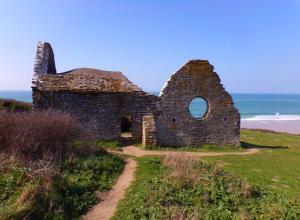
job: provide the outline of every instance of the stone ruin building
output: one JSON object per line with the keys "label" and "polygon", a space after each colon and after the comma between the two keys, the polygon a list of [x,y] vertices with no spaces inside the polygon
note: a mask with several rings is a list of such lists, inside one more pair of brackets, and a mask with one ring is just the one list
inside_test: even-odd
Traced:
{"label": "stone ruin building", "polygon": [[[34,72],[32,86],[33,106],[34,110],[52,109],[70,113],[78,118],[82,127],[93,140],[122,140],[122,134],[127,133],[126,137],[136,143],[141,143],[145,146],[159,145],[164,146],[200,146],[204,144],[233,145],[240,146],[240,115],[234,104],[231,96],[225,90],[217,73],[214,72],[214,67],[205,60],[190,60],[168,79],[159,96],[152,95],[145,92],[126,78],[121,72],[100,70],[87,68],[80,68],[60,73],[56,72],[54,54],[50,44],[45,42],[39,42],[34,67]],[[203,117],[194,117],[189,110],[190,101],[198,97],[204,99],[208,107]]]}

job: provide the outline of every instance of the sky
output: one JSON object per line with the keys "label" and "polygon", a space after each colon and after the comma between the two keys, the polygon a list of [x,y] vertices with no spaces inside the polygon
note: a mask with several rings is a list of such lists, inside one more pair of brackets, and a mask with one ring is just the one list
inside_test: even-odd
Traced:
{"label": "sky", "polygon": [[159,91],[171,74],[175,72],[190,59],[207,59],[214,67],[226,89],[233,93],[300,93],[300,0],[209,0],[205,1],[173,0],[124,0],[112,1],[75,0],[71,1],[63,0],[40,1],[36,0],[0,0],[0,90],[30,90],[37,41],[45,41],[51,43],[55,54],[56,66],[59,73],[72,69],[82,67],[121,71],[133,82],[146,91]]}

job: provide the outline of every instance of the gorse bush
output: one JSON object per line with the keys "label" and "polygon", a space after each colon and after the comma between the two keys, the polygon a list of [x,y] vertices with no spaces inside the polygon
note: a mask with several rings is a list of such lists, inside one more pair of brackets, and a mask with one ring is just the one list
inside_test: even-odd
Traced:
{"label": "gorse bush", "polygon": [[75,118],[73,118],[70,114],[53,111],[18,112],[0,111],[0,151],[4,152],[8,154],[22,158],[39,159],[50,156],[55,156],[67,154],[72,146],[72,142],[78,136],[78,125]]}

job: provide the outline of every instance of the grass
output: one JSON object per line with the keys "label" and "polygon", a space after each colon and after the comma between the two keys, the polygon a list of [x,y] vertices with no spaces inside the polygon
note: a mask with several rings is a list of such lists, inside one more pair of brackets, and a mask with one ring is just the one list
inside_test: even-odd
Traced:
{"label": "grass", "polygon": [[[142,219],[142,214],[144,217],[148,216],[147,211],[144,207],[145,203],[145,199],[150,190],[149,186],[153,183],[159,182],[158,178],[163,172],[161,165],[161,161],[156,157],[143,157],[141,158],[137,158],[138,164],[137,170],[135,174],[136,178],[127,191],[125,198],[118,205],[118,212],[114,215],[113,220],[124,219]],[[143,214],[139,213],[143,212]]]}
{"label": "grass", "polygon": [[227,169],[240,175],[248,179],[251,183],[272,188],[290,197],[300,197],[300,136],[281,133],[268,132],[266,131],[241,130],[241,135],[242,147],[236,147],[230,146],[224,147],[212,145],[205,145],[200,148],[183,147],[179,148],[162,148],[164,147],[151,148],[151,150],[191,151],[198,151],[229,152],[242,152],[250,148],[258,148],[261,150],[258,154],[243,156],[233,155],[235,156],[212,157],[204,158],[205,160],[216,161],[223,165]]}
{"label": "grass", "polygon": [[236,175],[226,171],[213,163],[209,162],[198,161],[178,154],[177,156],[164,159],[156,157],[144,157],[138,159],[138,169],[136,175],[136,179],[130,187],[124,199],[119,203],[117,212],[113,219],[300,219],[300,203],[265,188],[254,186]]}
{"label": "grass", "polygon": [[95,190],[103,191],[109,189],[114,183],[116,179],[123,169],[124,163],[122,159],[117,156],[100,151],[94,155],[71,157],[63,161],[59,164],[58,169],[54,176],[49,179],[49,183],[43,181],[44,178],[37,177],[31,178],[31,170],[25,167],[12,167],[4,172],[2,171],[0,175],[0,219],[22,219],[26,217],[26,219],[69,219],[77,217],[84,213],[90,206],[96,202]]}
{"label": "grass", "polygon": [[118,141],[113,141],[103,140],[100,140],[96,141],[95,145],[101,148],[111,150],[115,150],[120,151],[121,149],[121,143]]}
{"label": "grass", "polygon": [[253,184],[271,188],[279,192],[283,193],[289,197],[296,197],[300,198],[300,136],[285,134],[262,132],[258,131],[242,130],[241,133],[241,138],[244,147],[253,147],[260,148],[260,152],[257,154],[245,156],[227,156],[211,158],[206,158],[206,160],[217,161],[225,167],[226,169],[236,173],[248,179]]}
{"label": "grass", "polygon": [[55,111],[24,111],[16,107],[14,102],[9,104],[6,102],[1,106],[4,106],[4,110],[0,108],[0,219],[72,219],[80,217],[90,207],[96,202],[96,191],[102,191],[107,190],[112,186],[124,167],[124,162],[121,157],[105,152],[102,148],[115,148],[120,146],[117,142],[88,142],[81,139],[82,132],[76,118],[69,114]]}
{"label": "grass", "polygon": [[[221,146],[209,144],[205,144],[207,145],[203,145],[200,147],[192,147],[188,146],[184,147],[177,147],[159,146],[147,146],[146,149],[149,150],[168,151],[172,151],[191,152],[242,152],[246,151],[244,147],[228,146]],[[134,145],[138,147],[144,147],[140,144]]]}

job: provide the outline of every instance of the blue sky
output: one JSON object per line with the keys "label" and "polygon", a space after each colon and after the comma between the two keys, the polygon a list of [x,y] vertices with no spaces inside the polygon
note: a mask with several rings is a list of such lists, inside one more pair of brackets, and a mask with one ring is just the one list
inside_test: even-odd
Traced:
{"label": "blue sky", "polygon": [[141,0],[119,1],[75,1],[38,1],[28,0],[24,1],[0,0],[0,90],[29,90],[30,88],[36,45],[39,40],[50,42],[54,50],[57,68],[60,72],[79,67],[89,67],[108,70],[120,70],[132,81],[147,91],[159,91],[168,77],[190,59],[208,59],[220,76],[225,88],[231,92],[256,93],[300,93],[300,0],[263,1],[259,0],[243,1],[238,0],[182,1],[163,0],[145,1]]}

